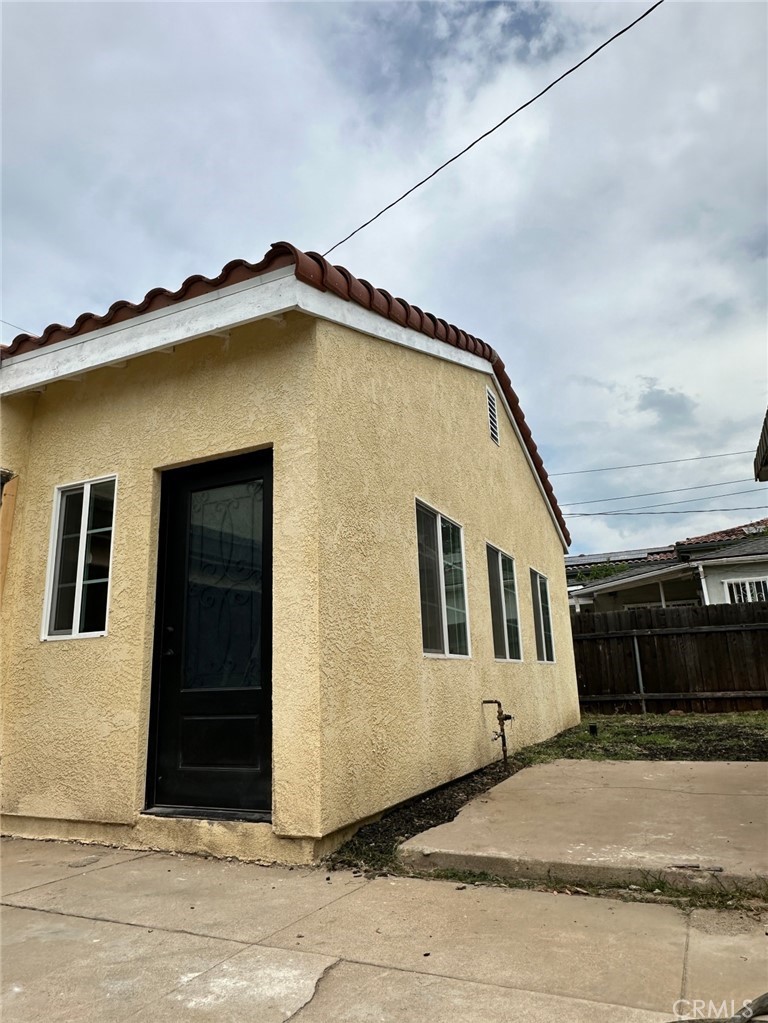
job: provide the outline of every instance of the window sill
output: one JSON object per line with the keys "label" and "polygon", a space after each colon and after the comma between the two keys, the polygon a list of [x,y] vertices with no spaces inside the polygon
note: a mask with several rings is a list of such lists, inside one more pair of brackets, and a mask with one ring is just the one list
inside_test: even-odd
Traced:
{"label": "window sill", "polygon": [[470,654],[465,655],[457,654],[445,654],[424,652],[422,656],[426,659],[445,660],[459,660],[468,661],[472,659]]}
{"label": "window sill", "polygon": [[49,642],[66,641],[101,638],[106,637],[108,632],[103,631],[101,632],[85,633],[70,635],[60,635],[42,636],[40,641],[45,643]]}
{"label": "window sill", "polygon": [[503,664],[507,664],[512,663],[517,664],[521,664],[525,663],[523,658],[501,658],[495,657],[494,659],[496,663]]}

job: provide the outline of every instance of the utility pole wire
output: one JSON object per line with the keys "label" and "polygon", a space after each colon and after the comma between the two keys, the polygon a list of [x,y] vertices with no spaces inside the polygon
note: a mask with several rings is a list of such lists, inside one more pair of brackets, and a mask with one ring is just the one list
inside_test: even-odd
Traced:
{"label": "utility pole wire", "polygon": [[[751,477],[741,479],[710,484],[679,488],[657,492],[648,492],[639,494],[618,496],[599,499],[593,499],[588,501],[572,502],[565,501],[560,503],[565,506],[573,508],[580,506],[597,503],[602,503],[626,500],[645,497],[691,491],[701,489],[706,489],[736,484],[744,482],[752,483],[753,479]],[[709,499],[716,499],[720,496],[725,495],[714,495]]]}
{"label": "utility pole wire", "polygon": [[577,517],[614,516],[641,515],[685,515],[719,513],[736,511],[751,510],[765,510],[765,505],[759,506],[747,506],[730,508],[708,509],[698,509],[666,511],[607,511],[587,513],[573,513],[567,517],[571,518]]}
{"label": "utility pole wire", "polygon": [[721,453],[704,456],[697,456],[645,463],[639,463],[627,465],[596,468],[555,473],[548,473],[550,477],[610,471],[614,471],[639,467],[645,467],[711,459],[725,457],[748,454],[753,454],[752,449],[742,451]]}
{"label": "utility pole wire", "polygon": [[372,223],[437,175],[441,171],[464,155],[475,146],[505,124],[516,115],[539,99],[556,85],[590,60],[606,47],[649,15],[665,1],[657,0],[657,2],[637,18],[604,42],[578,63],[563,73],[533,97],[505,117],[494,126],[478,137],[463,149],[438,167],[432,172],[368,220],[332,246],[321,255],[325,257]]}

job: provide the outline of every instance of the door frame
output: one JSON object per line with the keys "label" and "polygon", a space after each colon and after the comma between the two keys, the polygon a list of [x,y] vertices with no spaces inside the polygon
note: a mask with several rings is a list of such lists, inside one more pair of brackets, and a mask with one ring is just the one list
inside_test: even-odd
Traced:
{"label": "door frame", "polygon": [[[263,541],[270,554],[262,564],[263,589],[262,594],[267,619],[272,630],[273,614],[273,522],[274,450],[271,445],[235,454],[224,454],[185,465],[160,469],[160,510],[157,536],[157,560],[154,591],[155,603],[152,640],[151,675],[144,806],[141,813],[157,817],[232,820],[272,823],[272,809],[256,811],[202,807],[156,805],[155,799],[159,749],[161,660],[162,632],[167,565],[169,553],[168,535],[171,515],[170,501],[166,495],[167,481],[173,476],[178,479],[187,469],[192,476],[195,471],[204,471],[207,466],[233,470],[246,463],[249,456],[258,458],[262,454],[269,458],[269,515],[265,515],[263,522]],[[269,685],[270,715],[270,749],[272,802],[274,798],[274,734],[271,710],[273,642],[270,635],[269,655],[265,663]]]}

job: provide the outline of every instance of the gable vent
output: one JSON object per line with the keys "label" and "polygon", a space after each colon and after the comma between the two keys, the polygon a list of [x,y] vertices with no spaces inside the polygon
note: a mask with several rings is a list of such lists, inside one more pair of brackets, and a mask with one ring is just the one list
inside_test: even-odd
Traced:
{"label": "gable vent", "polygon": [[500,443],[496,395],[489,389],[487,389],[487,400],[488,410],[489,428],[491,439],[498,445]]}

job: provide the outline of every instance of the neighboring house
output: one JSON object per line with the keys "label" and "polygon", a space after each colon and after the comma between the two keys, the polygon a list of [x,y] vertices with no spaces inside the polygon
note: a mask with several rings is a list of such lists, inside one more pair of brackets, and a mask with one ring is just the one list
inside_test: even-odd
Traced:
{"label": "neighboring house", "polygon": [[754,467],[755,480],[764,482],[768,481],[768,409],[763,424],[761,434],[756,451]]}
{"label": "neighboring house", "polygon": [[[596,611],[609,611],[640,607],[658,607],[768,601],[768,532],[713,549],[681,553],[673,560],[637,564],[618,574],[586,585],[572,594],[576,605]],[[706,546],[702,544],[689,543],[690,548]]]}
{"label": "neighboring house", "polygon": [[4,831],[20,836],[69,839],[307,863],[344,840],[365,818],[497,759],[494,699],[514,716],[513,744],[535,743],[579,721],[563,558],[569,534],[502,361],[486,343],[312,255],[280,242],[257,265],[235,260],[215,279],[191,277],[173,294],[158,288],[137,305],[116,302],[103,317],[84,313],[72,327],[49,326],[38,339],[22,334],[2,353],[3,465],[14,471],[18,489],[3,603]]}

